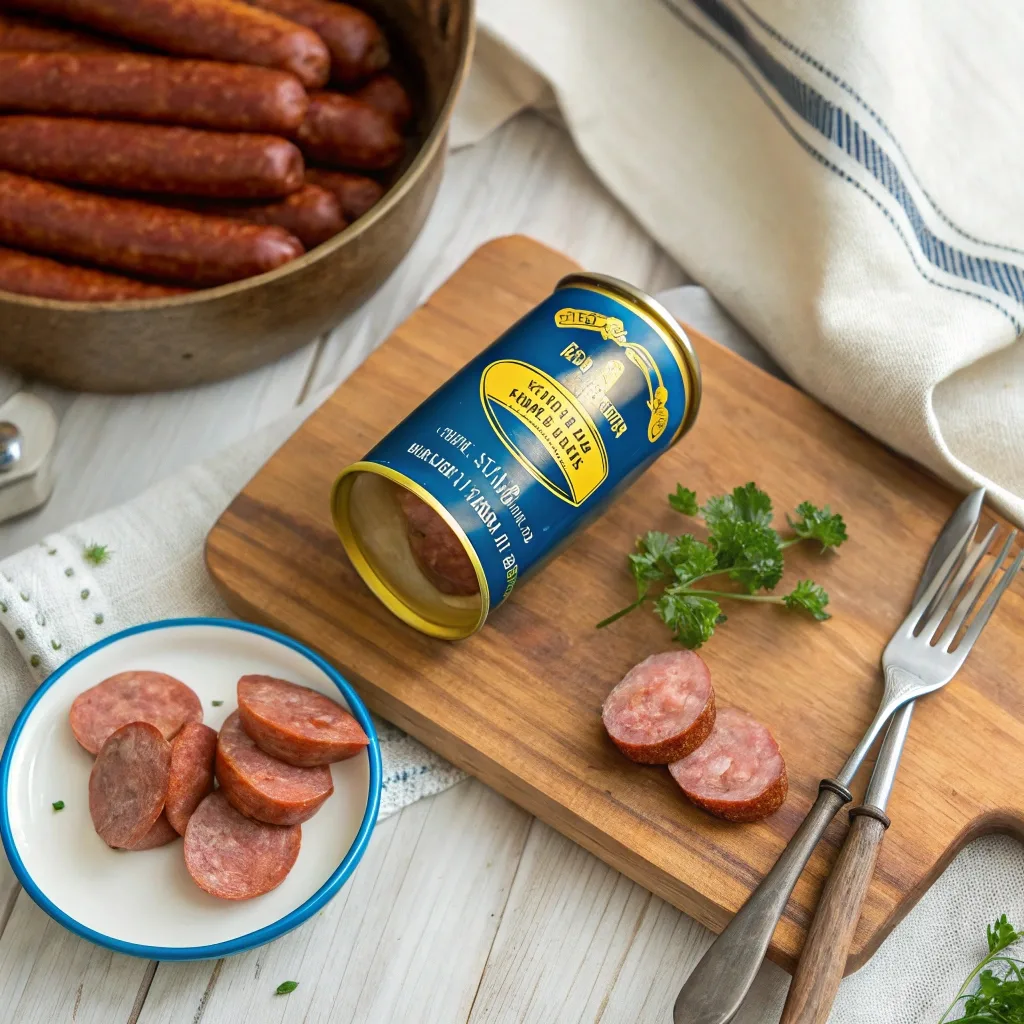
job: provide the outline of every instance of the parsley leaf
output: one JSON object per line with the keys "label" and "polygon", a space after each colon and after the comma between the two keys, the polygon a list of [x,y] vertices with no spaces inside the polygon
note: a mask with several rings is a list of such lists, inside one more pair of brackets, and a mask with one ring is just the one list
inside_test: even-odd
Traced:
{"label": "parsley leaf", "polygon": [[280,995],[291,993],[298,987],[298,981],[289,980],[281,983],[275,990],[275,994]]}
{"label": "parsley leaf", "polygon": [[821,543],[823,551],[829,548],[837,547],[847,540],[846,525],[841,515],[832,513],[829,505],[819,508],[809,501],[799,504],[796,510],[798,518],[794,518],[787,514],[787,520],[798,539],[816,539]]}
{"label": "parsley leaf", "polygon": [[684,515],[691,516],[696,516],[698,513],[698,505],[695,491],[685,488],[681,484],[677,484],[676,491],[668,496],[669,503],[672,508]]}
{"label": "parsley leaf", "polygon": [[[939,1024],[1019,1024],[1024,1021],[1024,962],[1002,953],[1006,948],[1023,937],[1007,920],[1004,913],[987,930],[988,953],[970,973],[950,1005],[940,1019]],[[962,1001],[962,1015],[953,1020],[948,1017]],[[968,990],[976,979],[978,984],[973,993],[968,994]]]}
{"label": "parsley leaf", "polygon": [[65,802],[62,800],[56,800],[52,804],[53,811],[57,812],[63,810],[65,807]]}
{"label": "parsley leaf", "polygon": [[666,591],[656,602],[655,610],[672,632],[673,638],[689,649],[696,649],[708,640],[714,632],[715,627],[722,618],[720,605],[713,599]]}
{"label": "parsley leaf", "polygon": [[832,616],[824,610],[829,601],[828,595],[822,587],[810,580],[800,580],[792,591],[783,598],[786,607],[795,610],[803,610],[809,613],[818,621],[825,621]]}
{"label": "parsley leaf", "polygon": [[[796,508],[797,518],[786,516],[795,535],[784,541],[772,525],[773,505],[769,495],[752,482],[708,499],[700,506],[695,492],[679,484],[667,500],[672,509],[682,514],[702,517],[709,531],[706,542],[687,532],[674,537],[659,531],[650,531],[637,539],[635,551],[628,555],[628,565],[636,586],[636,601],[597,624],[604,628],[650,600],[655,614],[664,621],[677,641],[690,648],[699,647],[713,635],[716,626],[725,621],[719,602],[723,599],[781,604],[790,609],[806,612],[819,621],[828,620],[828,595],[821,586],[810,580],[800,580],[789,594],[778,596],[761,592],[774,590],[784,573],[783,550],[805,539],[816,539],[824,549],[838,546],[848,538],[842,516],[804,501]],[[707,590],[697,586],[703,579],[722,574],[743,589]]]}

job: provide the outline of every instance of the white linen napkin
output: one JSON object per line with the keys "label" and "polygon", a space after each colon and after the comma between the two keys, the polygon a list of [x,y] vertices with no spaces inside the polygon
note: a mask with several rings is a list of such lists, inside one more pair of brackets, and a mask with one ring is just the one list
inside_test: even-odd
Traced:
{"label": "white linen napkin", "polygon": [[1024,323],[1024,197],[1014,171],[1024,146],[1024,122],[1017,114],[1024,76],[1019,50],[1024,31],[1024,7],[941,0],[880,4],[864,0],[580,0],[478,0],[481,46],[453,132],[455,142],[473,142],[523,106],[557,106],[584,159],[654,238],[756,338],[801,386],[878,438],[963,488],[984,484],[1003,511],[1024,523],[1024,346],[1017,342]]}

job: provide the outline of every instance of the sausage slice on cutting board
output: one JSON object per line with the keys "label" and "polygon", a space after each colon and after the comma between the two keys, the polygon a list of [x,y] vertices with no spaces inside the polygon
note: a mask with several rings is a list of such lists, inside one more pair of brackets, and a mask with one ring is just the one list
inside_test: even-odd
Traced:
{"label": "sausage slice on cutting board", "polygon": [[707,665],[693,651],[677,650],[653,655],[634,667],[610,693],[603,706],[602,717],[609,736],[625,755],[635,761],[647,764],[666,764],[684,757],[699,747],[712,731],[716,713],[715,697]]}
{"label": "sausage slice on cutting board", "polygon": [[688,756],[671,764],[670,772],[687,797],[699,807],[717,816],[736,822],[750,822],[769,816],[782,805],[788,792],[787,769],[778,745],[768,729],[746,712],[733,707],[720,707],[711,734],[701,746]]}

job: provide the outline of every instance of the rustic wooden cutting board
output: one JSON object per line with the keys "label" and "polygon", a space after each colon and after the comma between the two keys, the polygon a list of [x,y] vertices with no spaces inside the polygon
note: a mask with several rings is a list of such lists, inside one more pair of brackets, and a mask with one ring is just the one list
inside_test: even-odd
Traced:
{"label": "rustic wooden cutting board", "polygon": [[[930,546],[959,496],[826,409],[696,332],[691,334],[704,368],[704,403],[695,428],[557,560],[520,588],[479,634],[458,644],[430,639],[401,624],[370,594],[347,560],[331,525],[328,498],[333,478],[497,335],[542,298],[573,263],[523,236],[485,245],[310,418],[237,497],[207,538],[207,564],[236,612],[288,632],[325,653],[352,679],[371,707],[643,885],[715,930],[722,928],[776,858],[813,800],[820,777],[836,772],[868,723],[881,693],[879,653],[906,610]],[[830,504],[845,515],[851,539],[841,552],[822,558],[807,544],[787,552],[788,580],[811,575],[830,591],[834,618],[823,625],[777,608],[738,605],[704,651],[720,702],[746,707],[773,729],[787,760],[792,788],[784,808],[763,823],[735,826],[710,817],[686,803],[665,769],[634,765],[617,753],[603,732],[598,709],[605,695],[631,665],[669,644],[665,629],[649,612],[636,613],[599,632],[593,624],[632,598],[625,556],[640,531],[686,527],[664,500],[678,480],[705,497],[752,479],[767,489],[781,511],[805,499]],[[918,708],[889,810],[893,824],[885,838],[848,967],[861,965],[960,848],[977,834],[1004,829],[1024,834],[1024,795],[1014,770],[1024,746],[1024,586],[1010,592],[957,680]],[[821,886],[847,827],[839,816],[798,885],[770,949],[773,960],[792,968]]]}

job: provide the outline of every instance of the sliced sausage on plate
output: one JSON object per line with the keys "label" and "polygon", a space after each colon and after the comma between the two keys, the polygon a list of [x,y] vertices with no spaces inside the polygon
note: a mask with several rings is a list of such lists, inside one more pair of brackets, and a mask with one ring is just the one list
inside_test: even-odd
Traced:
{"label": "sliced sausage on plate", "polygon": [[189,818],[203,799],[214,789],[214,762],[218,733],[207,725],[191,721],[183,727],[172,743],[168,788],[165,805],[166,819],[177,834],[184,835]]}
{"label": "sliced sausage on plate", "polygon": [[625,755],[635,761],[647,764],[668,764],[693,752],[707,739],[715,722],[716,706],[709,671],[700,656],[691,651],[679,650],[654,654],[631,669],[610,693],[603,706],[602,717],[609,736]]}
{"label": "sliced sausage on plate", "polygon": [[157,848],[166,845],[179,837],[179,833],[174,829],[170,823],[165,810],[157,819],[154,824],[140,841],[126,849],[133,851],[142,851]]}
{"label": "sliced sausage on plate", "polygon": [[147,722],[138,721],[127,724],[118,729],[106,740],[93,766],[89,781],[89,802],[90,812],[96,831],[109,846],[117,848],[133,848],[142,842],[161,816],[167,791],[171,754],[171,747],[159,729]]}
{"label": "sliced sausage on plate", "polygon": [[710,736],[696,751],[669,766],[672,775],[687,797],[699,807],[727,820],[738,822],[755,821],[770,815],[782,805],[788,792],[788,777],[785,763],[777,743],[767,728],[746,712],[732,707],[720,707]]}
{"label": "sliced sausage on plate", "polygon": [[197,885],[209,893],[223,899],[244,900],[269,892],[282,882],[296,861],[301,846],[301,830],[300,826],[281,827],[254,821],[235,810],[220,791],[216,791],[205,798],[191,817],[185,834],[184,853],[187,870]]}
{"label": "sliced sausage on plate", "polygon": [[294,767],[262,751],[247,734],[237,711],[228,717],[221,729],[218,740],[215,765],[216,777],[224,794],[233,806],[246,816],[274,825],[294,825],[308,820],[334,791],[330,769],[326,766]]}
{"label": "sliced sausage on plate", "polygon": [[369,739],[355,718],[335,701],[312,689],[269,676],[246,675],[237,684],[238,711],[245,733],[266,753],[288,764],[300,767],[325,765],[352,757],[368,745]]}
{"label": "sliced sausage on plate", "polygon": [[146,722],[157,728],[165,740],[171,740],[187,722],[202,721],[202,708],[198,697],[188,686],[167,674],[149,671],[128,671],[113,676],[80,694],[71,705],[70,724],[77,741],[90,753],[97,754],[109,736],[126,724],[133,722]]}

